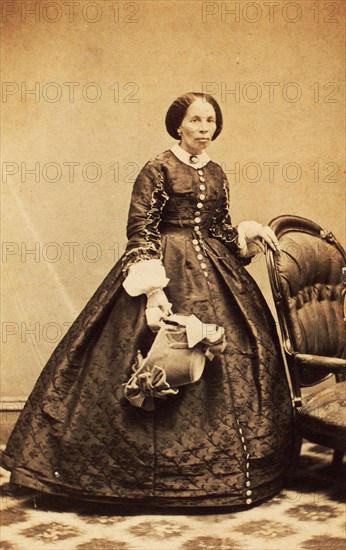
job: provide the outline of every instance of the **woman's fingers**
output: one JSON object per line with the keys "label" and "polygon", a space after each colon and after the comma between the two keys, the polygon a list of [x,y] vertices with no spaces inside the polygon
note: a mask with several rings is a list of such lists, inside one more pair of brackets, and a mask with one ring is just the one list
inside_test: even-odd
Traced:
{"label": "woman's fingers", "polygon": [[268,226],[262,226],[256,222],[243,222],[249,225],[245,234],[247,242],[248,248],[250,243],[257,246],[264,252],[265,248],[264,243],[266,243],[275,253],[280,253],[280,244],[275,234],[272,229]]}
{"label": "woman's fingers", "polygon": [[166,316],[168,316],[173,315],[172,304],[173,303],[169,303],[168,306],[169,306],[166,311]]}
{"label": "woman's fingers", "polygon": [[168,302],[168,303],[161,306],[160,307],[161,311],[163,312],[164,316],[168,316],[173,314],[172,307],[172,303]]}
{"label": "woman's fingers", "polygon": [[267,243],[274,252],[280,252],[280,244],[275,234],[272,229],[268,226],[264,226],[261,231],[260,234],[261,238]]}
{"label": "woman's fingers", "polygon": [[256,244],[259,249],[263,252],[265,252],[265,247],[262,241],[263,240],[258,239],[257,241],[256,239]]}

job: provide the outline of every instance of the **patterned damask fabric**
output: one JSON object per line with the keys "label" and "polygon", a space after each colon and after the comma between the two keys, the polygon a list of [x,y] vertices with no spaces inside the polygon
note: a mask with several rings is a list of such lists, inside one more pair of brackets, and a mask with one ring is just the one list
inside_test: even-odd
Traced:
{"label": "patterned damask fabric", "polygon": [[[282,488],[291,463],[294,441],[291,403],[274,322],[258,286],[244,268],[235,243],[237,233],[224,209],[226,203],[224,174],[219,166],[210,162],[203,168],[204,192],[201,200],[198,171],[181,162],[170,152],[165,152],[143,169],[135,185],[130,210],[128,227],[129,243],[125,257],[117,263],[97,290],[51,356],[40,376],[12,433],[3,457],[3,465],[12,471],[12,482],[53,494],[64,494],[86,499],[169,506],[247,506],[273,495]],[[155,412],[134,408],[124,399],[122,384],[128,380],[138,349],[146,356],[154,337],[145,320],[146,296],[130,297],[121,286],[130,263],[145,258],[162,258],[170,282],[165,290],[175,313],[195,314],[203,323],[215,323],[224,327],[227,343],[224,354],[207,362],[202,378],[196,383],[180,388],[178,395],[156,401]],[[196,206],[202,200],[199,228],[197,232],[195,218]],[[203,263],[196,251],[196,240],[202,251]],[[214,230],[216,222],[220,224],[221,234]]]}

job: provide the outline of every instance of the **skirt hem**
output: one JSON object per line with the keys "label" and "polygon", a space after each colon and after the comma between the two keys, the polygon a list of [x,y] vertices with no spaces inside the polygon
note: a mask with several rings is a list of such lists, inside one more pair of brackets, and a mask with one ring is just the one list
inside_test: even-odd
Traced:
{"label": "skirt hem", "polygon": [[155,507],[180,508],[187,508],[234,507],[238,509],[242,508],[247,509],[277,495],[284,487],[284,482],[282,478],[273,480],[268,484],[261,487],[253,488],[251,499],[232,494],[209,494],[194,496],[160,496],[154,495],[139,497],[141,496],[129,496],[123,497],[115,495],[114,496],[100,495],[60,486],[52,482],[43,482],[34,477],[31,473],[15,469],[6,464],[6,460],[2,460],[2,466],[11,472],[10,484],[19,487],[32,490],[35,494],[42,493],[46,495],[62,497],[72,500],[106,503],[122,506],[128,508]]}

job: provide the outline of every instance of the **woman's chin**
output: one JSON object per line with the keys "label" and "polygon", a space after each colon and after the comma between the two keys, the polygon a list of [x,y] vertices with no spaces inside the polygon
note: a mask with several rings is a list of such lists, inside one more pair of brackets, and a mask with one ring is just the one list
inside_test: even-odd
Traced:
{"label": "woman's chin", "polygon": [[192,144],[194,145],[188,145],[180,142],[180,146],[192,155],[198,155],[202,153],[210,144],[210,140],[205,140],[207,141],[197,141],[199,142]]}
{"label": "woman's chin", "polygon": [[204,150],[210,145],[211,141],[208,139],[209,140],[199,142],[199,147],[202,151]]}
{"label": "woman's chin", "polygon": [[194,153],[193,154],[197,155],[202,153],[210,144],[210,140],[206,141],[200,142],[192,149],[194,149]]}

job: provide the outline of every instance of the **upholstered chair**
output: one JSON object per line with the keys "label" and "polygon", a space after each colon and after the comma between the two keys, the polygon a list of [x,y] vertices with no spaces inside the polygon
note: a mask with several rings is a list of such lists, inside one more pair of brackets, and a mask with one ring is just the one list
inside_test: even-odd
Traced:
{"label": "upholstered chair", "polygon": [[345,407],[346,403],[346,343],[344,302],[345,298],[346,256],[344,250],[331,231],[326,231],[315,222],[296,216],[285,215],[273,219],[269,224],[278,238],[281,248],[281,254],[274,253],[267,248],[266,253],[267,266],[280,327],[283,347],[291,380],[297,431],[301,437],[321,445],[334,449],[333,466],[341,464],[346,447]]}

